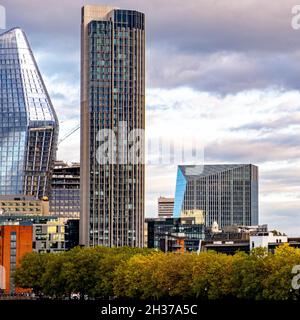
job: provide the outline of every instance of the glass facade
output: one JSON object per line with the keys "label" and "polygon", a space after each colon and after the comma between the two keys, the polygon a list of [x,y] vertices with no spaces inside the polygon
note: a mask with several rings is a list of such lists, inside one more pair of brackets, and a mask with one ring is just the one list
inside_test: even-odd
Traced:
{"label": "glass facade", "polygon": [[175,196],[174,217],[180,217],[182,212],[193,210],[200,210],[204,212],[206,226],[210,228],[215,220],[221,228],[225,226],[236,225],[244,225],[246,226],[258,224],[258,167],[248,164],[242,165],[217,165],[193,166],[178,166],[177,182]]}
{"label": "glass facade", "polygon": [[173,215],[174,217],[179,218],[181,215],[181,211],[185,193],[187,181],[182,173],[182,172],[178,167],[177,174],[176,187],[175,198]]}
{"label": "glass facade", "polygon": [[[82,143],[89,144],[89,150],[82,150],[82,153],[88,152],[87,162],[83,153],[81,159],[83,181],[82,189],[89,190],[88,194],[81,197],[89,199],[85,207],[84,200],[81,221],[84,225],[82,233],[86,234],[84,244],[88,245],[123,246],[143,246],[144,210],[144,164],[124,164],[122,155],[129,157],[130,141],[129,135],[132,130],[145,128],[145,45],[144,14],[132,10],[110,10],[101,18],[96,14],[86,26],[86,43],[81,44],[87,49],[82,58],[86,60],[86,86],[82,86],[87,98],[86,110],[82,109],[82,119],[87,116],[87,121],[82,121]],[[99,140],[99,130],[111,130],[117,138],[115,148],[116,161],[112,163],[104,163],[97,157],[97,153],[103,142]],[[84,7],[82,17],[89,16],[88,8]],[[101,11],[101,7],[97,6],[93,12],[98,9]],[[82,106],[86,103],[82,100]],[[86,166],[89,170],[85,171]]]}
{"label": "glass facade", "polygon": [[63,218],[75,218],[79,219],[80,215],[80,163],[74,163],[70,165],[63,162],[56,162],[54,167],[51,185],[50,206],[50,213],[51,215]]}
{"label": "glass facade", "polygon": [[0,195],[34,195],[37,199],[49,194],[49,182],[56,152],[58,129],[58,123],[56,115],[24,32],[17,28],[0,35],[0,154]]}
{"label": "glass facade", "polygon": [[205,239],[205,229],[204,224],[200,224],[196,223],[195,218],[190,218],[186,219],[182,218],[152,218],[146,219],[147,229],[148,234],[147,237],[147,244],[148,248],[154,248],[158,249],[161,248],[161,243],[166,237],[169,238],[177,234],[181,235],[184,239],[184,251],[197,251],[199,248],[199,241]]}

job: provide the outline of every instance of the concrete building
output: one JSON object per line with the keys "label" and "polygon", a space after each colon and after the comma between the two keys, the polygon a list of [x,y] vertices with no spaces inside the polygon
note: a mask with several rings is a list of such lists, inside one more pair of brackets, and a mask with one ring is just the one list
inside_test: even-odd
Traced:
{"label": "concrete building", "polygon": [[158,200],[158,217],[163,218],[171,218],[173,214],[174,204],[174,198],[159,197]]}
{"label": "concrete building", "polygon": [[82,8],[81,41],[81,180],[81,199],[80,244],[88,246],[102,245],[107,246],[121,246],[142,247],[144,240],[145,169],[144,160],[144,138],[142,132],[145,128],[145,18],[143,13],[131,10],[123,10],[112,7],[99,5],[93,6],[86,5]]}
{"label": "concrete building", "polygon": [[79,245],[79,223],[78,219],[73,219],[67,220],[58,218],[54,218],[49,217],[46,221],[41,221],[33,223],[33,251],[37,252],[52,253],[60,252],[69,250]]}
{"label": "concrete building", "polygon": [[32,245],[33,229],[31,225],[24,224],[20,223],[0,223],[0,263],[2,276],[4,275],[5,281],[1,281],[2,283],[2,288],[0,288],[3,292],[7,294],[14,293],[22,293],[30,291],[19,288],[16,288],[14,282],[13,273],[23,257],[27,253],[32,252]]}
{"label": "concrete building", "polygon": [[220,229],[216,222],[211,228],[206,228],[205,233],[205,239],[202,243],[201,251],[205,251],[212,250],[222,253],[230,254],[234,254],[239,251],[241,251],[249,253],[251,249],[250,246],[250,236],[261,232],[265,233],[268,232],[268,225],[246,226],[227,226]]}
{"label": "concrete building", "polygon": [[232,165],[215,165],[193,166],[178,166],[175,196],[174,211],[174,217],[180,217],[185,211],[196,210],[201,210],[204,214],[206,227],[211,227],[214,222],[217,222],[220,227],[236,225],[258,225],[258,168],[250,164],[234,164]]}
{"label": "concrete building", "polygon": [[75,163],[69,164],[62,161],[56,161],[55,164],[52,177],[52,184],[50,198],[50,215],[56,216],[62,218],[79,219],[80,215],[80,163]]}
{"label": "concrete building", "polygon": [[27,216],[25,215],[32,216],[30,215],[37,216],[49,216],[49,202],[48,197],[44,197],[40,200],[38,200],[33,196],[17,196],[0,196],[0,215],[10,215]]}
{"label": "concrete building", "polygon": [[270,231],[268,232],[259,232],[251,235],[250,238],[250,243],[251,249],[253,249],[259,247],[270,249],[270,247],[275,245],[276,246],[279,244],[284,243],[288,243],[288,238],[286,235],[278,234],[273,233],[275,232]]}
{"label": "concrete building", "polygon": [[54,162],[56,155],[58,131],[58,120],[42,78],[27,39],[23,31],[17,27],[0,35],[0,77],[1,81],[0,92],[0,195],[28,195],[40,199],[45,196],[49,196],[50,184]]}

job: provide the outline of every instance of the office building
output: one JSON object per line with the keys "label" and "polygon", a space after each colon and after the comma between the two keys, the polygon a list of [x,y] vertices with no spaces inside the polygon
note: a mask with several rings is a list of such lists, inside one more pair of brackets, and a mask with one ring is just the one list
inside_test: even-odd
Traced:
{"label": "office building", "polygon": [[179,218],[148,218],[145,220],[146,226],[147,241],[146,246],[149,248],[154,248],[159,249],[165,252],[169,251],[174,252],[184,252],[197,251],[199,247],[200,240],[204,240],[205,236],[205,228],[203,223],[196,223],[196,217],[191,217]]}
{"label": "office building", "polygon": [[206,226],[211,227],[215,221],[220,227],[236,225],[250,226],[251,225],[258,225],[258,167],[250,164],[235,164],[231,165],[215,165],[193,166],[178,166],[176,186],[174,210],[174,217],[179,217],[187,211],[194,210],[199,210],[203,212]]}
{"label": "office building", "polygon": [[50,181],[57,148],[58,124],[56,115],[37,65],[24,32],[20,28],[15,28],[0,35],[0,79],[1,83],[0,90],[0,195],[29,195],[39,199],[49,195]]}
{"label": "office building", "polygon": [[86,6],[82,7],[81,70],[81,199],[80,244],[88,246],[102,245],[107,246],[121,246],[142,247],[144,240],[144,216],[145,184],[144,149],[144,138],[142,133],[145,128],[145,21],[144,14],[133,10],[122,10],[112,7],[100,6]]}
{"label": "office building", "polygon": [[65,222],[65,250],[69,250],[75,247],[79,246],[79,219],[70,219]]}
{"label": "office building", "polygon": [[32,252],[32,241],[33,233],[32,226],[30,225],[19,223],[7,223],[3,222],[5,223],[0,223],[0,265],[5,278],[4,285],[1,289],[7,294],[16,293],[22,293],[30,291],[25,289],[17,288],[14,282],[13,273],[23,257],[27,253]]}
{"label": "office building", "polygon": [[158,217],[167,218],[168,218],[172,217],[173,213],[174,205],[174,198],[159,197],[158,200]]}
{"label": "office building", "polygon": [[50,215],[56,216],[62,218],[79,219],[80,215],[80,163],[75,163],[69,164],[62,161],[56,161],[53,172],[51,185],[52,185],[50,197]]}
{"label": "office building", "polygon": [[27,216],[25,215],[32,216],[30,215],[37,216],[49,216],[49,201],[47,197],[43,197],[41,200],[37,200],[34,196],[0,196],[0,215],[10,215]]}

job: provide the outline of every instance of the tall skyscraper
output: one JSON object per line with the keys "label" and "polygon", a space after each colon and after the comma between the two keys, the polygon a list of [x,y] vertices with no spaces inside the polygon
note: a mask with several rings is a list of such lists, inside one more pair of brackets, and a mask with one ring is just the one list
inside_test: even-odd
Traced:
{"label": "tall skyscraper", "polygon": [[29,195],[40,198],[49,194],[50,181],[57,148],[58,124],[57,118],[45,86],[28,42],[22,29],[16,28],[0,35],[0,195]]}
{"label": "tall skyscraper", "polygon": [[[84,6],[82,10],[81,95],[81,211],[80,240],[81,244],[89,246],[101,245],[110,246],[143,246],[144,218],[145,170],[144,163],[130,161],[136,136],[132,135],[133,130],[145,129],[145,18],[143,13],[130,10],[122,10],[106,6]],[[139,141],[141,146],[138,151],[144,153],[144,138],[140,137]]]}
{"label": "tall skyscraper", "polygon": [[206,226],[211,227],[216,220],[220,227],[236,225],[240,225],[249,226],[258,224],[258,167],[250,164],[234,164],[232,165],[215,165],[193,166],[178,166],[174,210],[173,217],[179,217],[186,212],[194,210],[200,210],[203,212]]}

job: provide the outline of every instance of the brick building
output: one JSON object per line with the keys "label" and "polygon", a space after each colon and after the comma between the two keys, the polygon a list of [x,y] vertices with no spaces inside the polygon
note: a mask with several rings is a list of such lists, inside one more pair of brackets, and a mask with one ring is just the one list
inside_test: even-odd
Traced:
{"label": "brick building", "polygon": [[0,288],[7,294],[12,293],[17,293],[28,292],[28,290],[21,289],[15,287],[13,276],[13,272],[19,264],[25,253],[32,252],[32,244],[33,230],[32,225],[26,225],[14,224],[10,225],[4,224],[0,226],[0,265],[2,270],[5,270],[5,282],[4,287]]}

